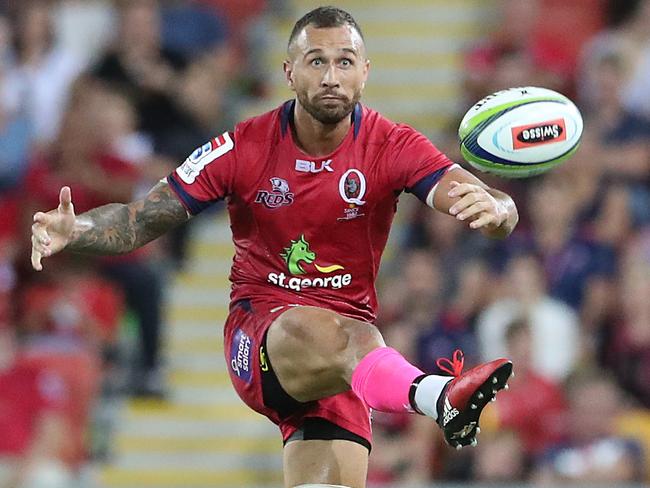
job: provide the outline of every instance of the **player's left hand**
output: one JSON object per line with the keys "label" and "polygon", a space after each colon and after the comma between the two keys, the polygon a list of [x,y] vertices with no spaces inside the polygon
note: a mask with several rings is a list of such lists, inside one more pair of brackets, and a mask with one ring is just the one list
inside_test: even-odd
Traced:
{"label": "player's left hand", "polygon": [[469,226],[473,229],[478,229],[483,228],[489,231],[500,227],[507,217],[507,210],[485,189],[479,185],[468,183],[460,183],[456,181],[450,181],[451,189],[448,194],[451,198],[460,197],[460,200],[454,203],[449,209],[449,213],[457,218],[458,220],[470,222]]}

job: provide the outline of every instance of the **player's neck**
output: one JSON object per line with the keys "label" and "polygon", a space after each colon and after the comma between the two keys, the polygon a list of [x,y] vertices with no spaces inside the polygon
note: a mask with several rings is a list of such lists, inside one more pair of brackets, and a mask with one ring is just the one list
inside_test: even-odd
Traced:
{"label": "player's neck", "polygon": [[333,152],[342,142],[345,138],[351,126],[351,117],[346,117],[337,124],[324,124],[315,119],[297,102],[294,111],[294,123],[292,129],[295,142],[302,151],[311,156],[324,156]]}

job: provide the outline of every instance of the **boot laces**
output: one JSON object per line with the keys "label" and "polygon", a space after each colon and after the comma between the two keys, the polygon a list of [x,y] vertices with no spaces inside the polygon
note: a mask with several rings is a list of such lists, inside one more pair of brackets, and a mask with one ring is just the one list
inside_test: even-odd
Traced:
{"label": "boot laces", "polygon": [[439,358],[436,362],[439,369],[455,377],[461,376],[464,365],[464,356],[463,352],[459,349],[454,351],[451,360],[447,358]]}

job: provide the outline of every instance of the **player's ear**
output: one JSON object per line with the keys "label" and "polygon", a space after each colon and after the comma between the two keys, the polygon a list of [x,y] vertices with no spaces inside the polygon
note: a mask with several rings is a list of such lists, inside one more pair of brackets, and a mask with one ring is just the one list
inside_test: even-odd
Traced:
{"label": "player's ear", "polygon": [[363,78],[362,89],[365,88],[365,84],[367,80],[369,75],[370,65],[370,61],[371,60],[367,59],[364,61]]}
{"label": "player's ear", "polygon": [[283,63],[283,68],[288,87],[292,90],[294,90],[293,75],[293,64],[291,60],[290,59],[286,59]]}

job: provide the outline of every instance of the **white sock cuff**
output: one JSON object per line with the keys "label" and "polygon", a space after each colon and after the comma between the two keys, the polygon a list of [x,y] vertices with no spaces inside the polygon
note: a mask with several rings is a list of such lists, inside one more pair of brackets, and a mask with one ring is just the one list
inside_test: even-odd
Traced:
{"label": "white sock cuff", "polygon": [[419,411],[435,420],[438,418],[437,405],[437,401],[446,384],[455,378],[449,376],[427,375],[417,385],[414,397],[415,403]]}

